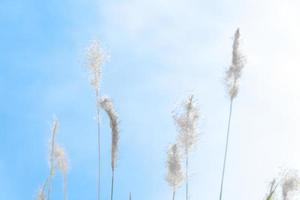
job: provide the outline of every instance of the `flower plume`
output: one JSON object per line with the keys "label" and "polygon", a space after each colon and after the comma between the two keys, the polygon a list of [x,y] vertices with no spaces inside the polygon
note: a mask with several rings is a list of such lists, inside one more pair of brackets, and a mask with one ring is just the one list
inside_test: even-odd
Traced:
{"label": "flower plume", "polygon": [[104,64],[106,57],[103,50],[102,49],[99,42],[97,41],[92,41],[90,45],[87,49],[87,62],[88,60],[87,66],[89,70],[90,76],[90,82],[94,89],[98,91],[100,87],[100,78],[102,65]]}
{"label": "flower plume", "polygon": [[283,177],[282,182],[282,194],[283,200],[287,200],[289,199],[289,195],[298,190],[299,190],[300,186],[300,178],[295,170],[291,170]]}
{"label": "flower plume", "polygon": [[68,163],[67,156],[64,149],[57,144],[55,144],[54,151],[54,158],[56,163],[56,167],[60,170],[63,175],[63,180],[64,200],[68,199],[67,198],[67,181]]}
{"label": "flower plume", "polygon": [[[59,146],[56,142],[56,135],[58,130],[59,124],[59,122],[55,117],[52,123],[50,140],[49,145],[49,174],[40,190],[39,191],[36,198],[38,200],[46,200],[50,199],[50,196],[52,184],[52,180],[54,176],[57,169],[61,171],[63,175],[64,183],[63,182],[64,194],[64,200],[68,199],[67,198],[67,183],[66,185],[68,166],[67,157],[65,152],[64,149]],[[47,188],[47,193],[46,191]]]}
{"label": "flower plume", "polygon": [[168,151],[168,155],[167,164],[168,172],[166,178],[167,183],[168,181],[169,186],[173,188],[173,192],[174,191],[179,187],[183,180],[183,176],[181,168],[180,159],[177,144],[173,144]]}
{"label": "flower plume", "polygon": [[54,176],[55,166],[54,168],[55,157],[54,159],[54,154],[55,140],[56,136],[59,126],[59,122],[57,118],[54,118],[52,123],[51,132],[50,140],[49,145],[49,162],[50,172],[50,176]]}
{"label": "flower plume", "polygon": [[197,127],[199,119],[199,109],[196,107],[193,96],[190,96],[187,101],[186,100],[183,104],[183,111],[182,113],[173,115],[174,120],[179,132],[179,141],[182,145],[185,151],[185,153],[188,153],[196,143],[198,135],[197,131]]}
{"label": "flower plume", "polygon": [[111,155],[111,166],[114,171],[116,163],[117,157],[118,146],[119,138],[118,117],[117,113],[115,111],[113,103],[110,97],[102,97],[100,101],[100,104],[107,114],[110,120],[110,124],[112,135]]}
{"label": "flower plume", "polygon": [[230,96],[231,100],[232,100],[237,96],[239,87],[239,80],[241,76],[241,72],[244,66],[244,60],[239,48],[240,44],[240,32],[238,28],[235,33],[234,38],[232,54],[232,62],[229,68],[226,72],[226,74],[225,81],[229,96]]}

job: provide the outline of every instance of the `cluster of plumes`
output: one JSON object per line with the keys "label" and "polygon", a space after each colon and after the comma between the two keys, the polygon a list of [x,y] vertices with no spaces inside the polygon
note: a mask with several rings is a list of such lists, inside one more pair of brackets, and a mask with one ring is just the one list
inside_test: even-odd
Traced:
{"label": "cluster of plumes", "polygon": [[105,56],[104,52],[101,47],[99,42],[97,41],[92,41],[88,48],[87,49],[87,62],[88,60],[87,66],[89,70],[90,76],[90,81],[93,88],[98,92],[98,91],[100,87],[100,78],[102,65],[103,65],[106,59],[106,54]]}
{"label": "cluster of plumes", "polygon": [[[296,170],[289,170],[286,172],[278,178],[273,180],[270,185],[270,188],[265,198],[263,199],[268,200],[276,200],[280,199],[285,200],[290,200],[295,199],[295,193],[298,193],[299,195],[300,185],[300,178]],[[281,195],[277,192],[282,191],[281,192]],[[278,187],[280,190],[278,191]]]}
{"label": "cluster of plumes", "polygon": [[119,129],[118,122],[119,124],[118,116],[114,108],[113,102],[112,102],[111,98],[107,97],[102,97],[99,103],[103,109],[104,109],[108,116],[109,117],[111,130],[112,135],[111,154],[111,166],[113,170],[115,169],[117,157],[118,148],[119,136]]}
{"label": "cluster of plumes", "polygon": [[183,180],[183,176],[180,162],[181,162],[179,153],[178,149],[177,144],[173,144],[168,151],[168,155],[167,164],[168,172],[166,178],[167,183],[168,181],[169,186],[173,188],[173,192],[174,191],[179,187]]}
{"label": "cluster of plumes", "polygon": [[[37,200],[44,200],[49,199],[49,197],[51,190],[52,179],[54,176],[57,169],[62,172],[64,179],[64,200],[66,200],[67,199],[66,180],[68,169],[68,161],[67,156],[63,148],[56,144],[55,140],[57,132],[59,125],[58,119],[54,119],[52,125],[51,132],[51,136],[49,144],[49,174],[43,185],[40,189],[37,195]],[[47,195],[46,194],[46,189],[48,190]]]}
{"label": "cluster of plumes", "polygon": [[199,110],[194,101],[194,100],[193,96],[190,96],[187,101],[186,100],[183,104],[183,110],[181,113],[173,115],[174,120],[179,132],[179,135],[178,139],[180,143],[183,147],[186,154],[191,150],[194,145],[195,145],[198,138],[197,128],[199,119]]}
{"label": "cluster of plumes", "polygon": [[235,33],[234,38],[232,54],[232,62],[229,68],[226,72],[226,74],[225,81],[229,96],[230,96],[231,100],[232,100],[237,96],[239,87],[239,80],[241,76],[241,72],[244,66],[244,60],[239,48],[240,44],[240,33],[238,28]]}

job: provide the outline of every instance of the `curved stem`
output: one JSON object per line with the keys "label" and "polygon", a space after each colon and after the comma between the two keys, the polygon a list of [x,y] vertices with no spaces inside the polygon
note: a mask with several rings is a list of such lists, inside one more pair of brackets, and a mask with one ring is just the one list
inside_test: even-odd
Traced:
{"label": "curved stem", "polygon": [[224,158],[223,165],[222,174],[221,185],[220,189],[219,200],[222,200],[223,190],[224,177],[225,175],[226,165],[227,155],[228,147],[230,132],[231,119],[232,113],[233,99],[231,99],[230,104],[229,115],[227,129],[227,133],[226,142]]}

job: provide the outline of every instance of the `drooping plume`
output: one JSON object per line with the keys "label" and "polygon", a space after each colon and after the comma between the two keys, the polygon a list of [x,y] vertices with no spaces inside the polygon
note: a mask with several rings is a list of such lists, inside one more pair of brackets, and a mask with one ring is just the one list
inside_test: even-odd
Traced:
{"label": "drooping plume", "polygon": [[294,192],[300,189],[300,177],[298,175],[297,171],[293,170],[291,170],[283,177],[281,187],[282,185],[282,194],[283,200],[287,200],[291,199],[288,197]]}
{"label": "drooping plume", "polygon": [[110,120],[110,124],[112,136],[111,151],[111,167],[112,171],[111,188],[111,200],[113,200],[114,188],[114,177],[117,158],[118,149],[119,135],[118,120],[118,116],[116,112],[115,111],[114,106],[112,100],[108,97],[102,97],[100,101],[101,102],[98,102],[105,111],[107,114]]}
{"label": "drooping plume", "polygon": [[179,187],[183,180],[183,176],[181,167],[180,158],[178,150],[177,144],[173,144],[168,151],[167,167],[168,171],[167,173],[166,180],[173,191],[173,200],[175,199],[175,193],[178,187]]}
{"label": "drooping plume", "polygon": [[113,103],[110,97],[102,97],[100,103],[101,107],[104,109],[108,116],[110,120],[110,124],[112,136],[111,151],[111,165],[112,169],[116,169],[115,168],[117,157],[118,146],[119,138],[118,118],[117,112],[116,114]]}
{"label": "drooping plume", "polygon": [[232,100],[237,96],[239,87],[239,80],[241,76],[241,72],[244,66],[244,60],[242,55],[240,51],[240,33],[238,28],[235,33],[234,38],[232,54],[232,62],[229,68],[226,72],[226,74],[225,81],[229,96],[230,96],[231,100]]}
{"label": "drooping plume", "polygon": [[89,70],[91,84],[95,90],[99,90],[100,86],[100,78],[102,65],[104,64],[106,56],[105,56],[104,52],[101,47],[99,42],[97,41],[92,41],[90,45],[87,49],[87,62],[88,60],[87,66]]}

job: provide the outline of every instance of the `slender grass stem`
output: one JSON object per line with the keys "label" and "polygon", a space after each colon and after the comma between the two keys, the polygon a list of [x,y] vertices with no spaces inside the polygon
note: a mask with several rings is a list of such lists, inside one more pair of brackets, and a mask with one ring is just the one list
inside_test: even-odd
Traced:
{"label": "slender grass stem", "polygon": [[189,164],[189,159],[188,150],[186,153],[186,164],[185,162],[186,168],[186,200],[188,200],[189,194],[189,172],[188,174],[189,170],[188,172],[189,168],[188,170]]}
{"label": "slender grass stem", "polygon": [[232,114],[233,100],[234,99],[231,99],[230,104],[229,115],[228,119],[227,132],[226,142],[224,158],[223,163],[222,175],[221,182],[219,198],[219,200],[222,200],[223,192],[223,187],[225,174],[226,166],[227,156],[229,140],[230,132],[231,118]]}
{"label": "slender grass stem", "polygon": [[111,200],[113,200],[114,184],[114,170],[112,170],[112,174],[111,185]]}
{"label": "slender grass stem", "polygon": [[52,131],[51,142],[50,160],[50,170],[49,175],[46,182],[47,182],[45,186],[48,186],[47,196],[47,200],[50,200],[51,186],[52,177],[54,172],[54,151],[55,139],[57,127],[57,121],[55,121],[54,124]]}
{"label": "slender grass stem", "polygon": [[176,192],[174,188],[173,193],[173,195],[172,200],[175,200],[175,196]]}
{"label": "slender grass stem", "polygon": [[98,180],[97,187],[97,199],[100,200],[100,175],[101,177],[100,170],[100,155],[101,157],[100,150],[101,152],[100,143],[100,109],[98,105],[99,93],[99,92],[100,91],[96,90],[96,100],[97,116],[97,134],[98,150],[98,178],[97,182]]}
{"label": "slender grass stem", "polygon": [[65,174],[63,177],[63,188],[64,196],[64,200],[67,200],[67,177]]}

